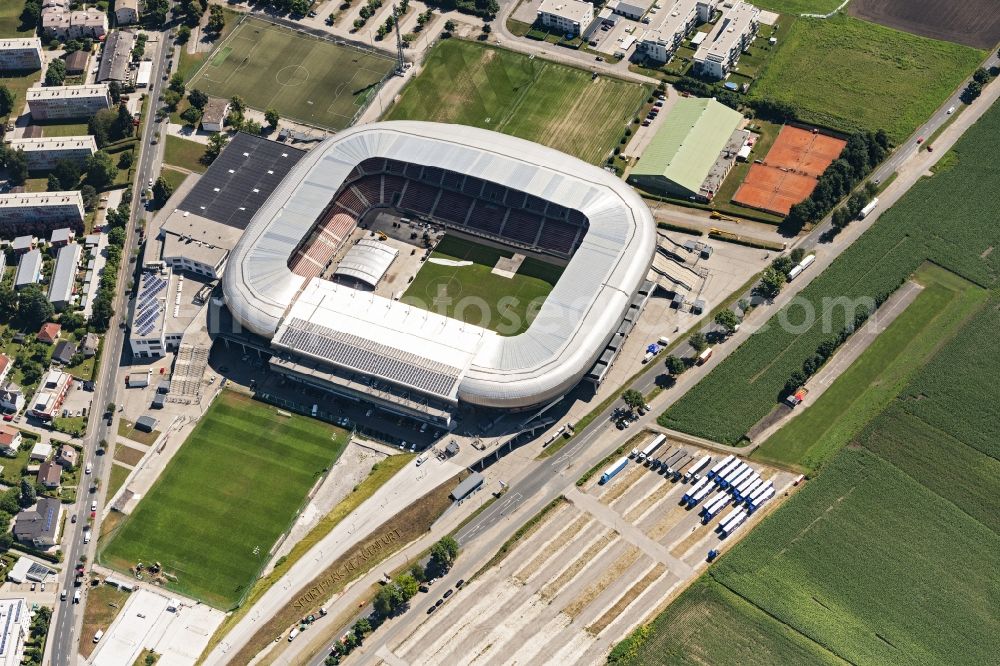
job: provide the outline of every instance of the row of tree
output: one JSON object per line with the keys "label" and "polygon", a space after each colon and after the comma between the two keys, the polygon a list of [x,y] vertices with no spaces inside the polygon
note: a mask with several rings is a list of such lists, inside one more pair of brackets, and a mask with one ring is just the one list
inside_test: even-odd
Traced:
{"label": "row of tree", "polygon": [[974,73],[972,79],[964,90],[961,96],[961,100],[966,104],[970,104],[980,96],[985,85],[991,80],[992,76],[990,72],[984,68],[980,67]]}
{"label": "row of tree", "polygon": [[883,160],[891,148],[891,143],[887,134],[882,129],[876,132],[857,133],[850,136],[840,156],[829,165],[820,177],[811,195],[803,201],[792,206],[784,224],[789,231],[797,233],[806,223],[821,219]]}
{"label": "row of tree", "polygon": [[132,189],[130,187],[125,190],[118,208],[107,210],[106,223],[109,243],[106,251],[107,257],[105,266],[93,304],[90,325],[97,333],[106,331],[115,311],[113,306],[117,281],[122,259],[127,227],[131,212]]}

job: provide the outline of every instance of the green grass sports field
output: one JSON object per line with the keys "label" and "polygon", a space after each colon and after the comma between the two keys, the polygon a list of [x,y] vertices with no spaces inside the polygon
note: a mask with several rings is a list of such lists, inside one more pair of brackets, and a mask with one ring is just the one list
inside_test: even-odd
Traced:
{"label": "green grass sports field", "polygon": [[188,89],[199,89],[214,97],[229,98],[239,94],[251,108],[262,110],[274,108],[282,117],[336,130],[349,126],[355,115],[371,98],[385,76],[394,69],[394,61],[387,57],[332,43],[254,18],[246,18],[220,44],[188,84]]}
{"label": "green grass sports field", "polygon": [[288,526],[315,481],[339,457],[347,443],[346,433],[322,422],[298,415],[280,416],[273,407],[233,392],[222,392],[139,505],[99,554],[101,563],[125,572],[138,562],[162,562],[166,572],[176,576],[172,589],[223,610],[234,606],[252,584],[276,539]]}
{"label": "green grass sports field", "polygon": [[986,54],[973,48],[913,35],[842,15],[827,19],[798,18],[790,24],[786,18],[778,34],[779,46],[750,92],[751,98],[784,101],[795,107],[801,120],[848,131],[885,129],[894,141],[900,142],[930,116],[977,66]]}
{"label": "green grass sports field", "polygon": [[544,300],[559,279],[563,268],[532,258],[526,258],[514,276],[509,278],[492,273],[499,259],[514,256],[512,251],[502,250],[450,235],[442,240],[417,274],[402,298],[403,302],[450,317],[481,326],[508,336],[518,335],[527,329]]}
{"label": "green grass sports field", "polygon": [[399,101],[386,115],[389,120],[410,119],[462,124],[494,130],[543,144],[593,163],[602,163],[618,144],[627,125],[650,92],[649,87],[602,76],[592,80],[590,72],[513,52],[456,39],[438,42],[425,61],[423,71],[405,88]]}

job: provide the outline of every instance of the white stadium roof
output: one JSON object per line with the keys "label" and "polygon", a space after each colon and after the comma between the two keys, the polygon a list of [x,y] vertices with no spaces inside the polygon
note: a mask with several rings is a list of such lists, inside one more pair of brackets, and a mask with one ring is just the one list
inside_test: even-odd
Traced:
{"label": "white stadium roof", "polygon": [[[405,383],[408,377],[441,374],[441,381],[421,390],[440,396],[451,394],[472,404],[505,408],[526,407],[557,397],[573,387],[592,366],[615,331],[647,273],[656,245],[655,225],[647,207],[630,187],[608,172],[554,150],[520,139],[466,126],[407,121],[359,125],[324,141],[303,157],[256,214],[232,254],[223,278],[226,303],[235,318],[254,333],[273,339],[278,348],[306,330],[313,348],[325,362]],[[446,169],[506,186],[585,214],[590,228],[527,331],[517,336],[506,337],[382,298],[313,278],[307,283],[288,268],[289,257],[313,227],[355,165],[367,159],[380,157]],[[441,344],[443,327],[462,333]],[[400,375],[384,376],[387,367],[396,367]],[[304,353],[301,339],[293,351]]]}
{"label": "white stadium roof", "polygon": [[374,288],[382,278],[398,254],[398,250],[379,241],[366,238],[358,241],[347,253],[338,265],[334,275],[350,277],[370,285]]}

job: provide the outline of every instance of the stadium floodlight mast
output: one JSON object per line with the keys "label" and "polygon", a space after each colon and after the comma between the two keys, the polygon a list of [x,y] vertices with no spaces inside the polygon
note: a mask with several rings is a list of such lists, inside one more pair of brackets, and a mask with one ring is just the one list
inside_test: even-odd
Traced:
{"label": "stadium floodlight mast", "polygon": [[397,5],[393,4],[394,27],[395,31],[397,52],[397,74],[402,75],[404,71],[404,66],[405,62],[403,54],[403,45],[399,28],[399,19],[401,15]]}

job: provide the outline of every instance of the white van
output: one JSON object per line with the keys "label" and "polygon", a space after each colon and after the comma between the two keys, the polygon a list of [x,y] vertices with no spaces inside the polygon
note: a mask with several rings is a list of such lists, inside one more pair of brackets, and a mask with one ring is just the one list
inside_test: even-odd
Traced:
{"label": "white van", "polygon": [[299,629],[295,627],[290,633],[288,637],[288,642],[292,642],[297,636],[299,633]]}
{"label": "white van", "polygon": [[92,500],[91,507],[91,511],[95,511],[96,513],[97,507],[97,502],[96,500]]}
{"label": "white van", "polygon": [[102,630],[98,630],[94,635],[93,639],[93,643],[98,643],[104,635],[104,631]]}
{"label": "white van", "polygon": [[658,338],[657,342],[660,346],[665,347],[669,346],[670,342],[670,337],[663,335]]}

